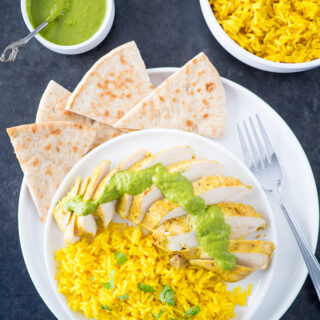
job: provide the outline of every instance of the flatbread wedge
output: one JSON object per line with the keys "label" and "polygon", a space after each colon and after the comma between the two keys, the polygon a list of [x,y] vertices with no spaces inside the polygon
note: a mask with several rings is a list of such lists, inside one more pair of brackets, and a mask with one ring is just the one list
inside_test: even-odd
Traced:
{"label": "flatbread wedge", "polygon": [[36,123],[48,121],[67,121],[80,123],[91,127],[96,129],[96,136],[91,146],[90,150],[93,149],[99,145],[112,138],[128,132],[127,130],[117,129],[111,126],[98,121],[96,121],[65,109],[68,100],[71,95],[69,91],[57,83],[55,81],[51,80],[48,85],[42,96],[37,113],[36,119]]}
{"label": "flatbread wedge", "polygon": [[143,98],[151,92],[153,88],[147,73],[146,68],[135,42],[131,41],[113,50],[98,60],[86,74],[75,89],[68,101],[66,109],[90,118],[107,124],[112,125],[139,102]]}
{"label": "flatbread wedge", "polygon": [[120,128],[140,129],[157,128],[170,128],[183,130],[197,133],[206,136],[219,138],[225,135],[227,128],[227,113],[225,91],[220,77],[217,71],[210,61],[204,53],[200,53],[165,81],[119,120],[115,123],[115,127]]}
{"label": "flatbread wedge", "polygon": [[89,149],[95,137],[95,129],[89,127],[81,124],[61,121],[62,122],[46,122],[35,124],[23,125],[6,129],[9,135],[17,157],[25,176],[25,179],[41,220],[44,221],[52,199],[61,182],[68,172],[74,165]]}

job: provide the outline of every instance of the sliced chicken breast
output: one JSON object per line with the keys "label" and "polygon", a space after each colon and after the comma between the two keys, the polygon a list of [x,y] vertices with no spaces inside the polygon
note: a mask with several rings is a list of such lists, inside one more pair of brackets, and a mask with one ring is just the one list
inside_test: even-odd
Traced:
{"label": "sliced chicken breast", "polygon": [[83,197],[84,200],[88,200],[92,198],[93,195],[96,188],[101,181],[107,174],[110,170],[110,161],[106,160],[101,163],[94,169],[87,187]]}
{"label": "sliced chicken breast", "polygon": [[77,242],[80,238],[80,237],[75,235],[75,220],[76,216],[74,214],[71,218],[71,219],[65,230],[64,235],[64,242],[68,245]]}
{"label": "sliced chicken breast", "polygon": [[209,260],[193,259],[195,260],[191,260],[188,262],[192,265],[198,266],[207,270],[213,271],[221,276],[221,277],[224,281],[231,282],[236,282],[241,280],[245,278],[253,272],[256,270],[254,269],[239,265],[237,265],[234,269],[230,270],[223,270],[218,266],[214,260]]}
{"label": "sliced chicken breast", "polygon": [[[236,256],[237,260],[237,264],[247,267],[255,269],[265,269],[270,261],[272,256],[275,249],[275,246],[273,242],[261,240],[229,240],[229,252]],[[213,260],[202,248],[198,246],[191,248],[186,248],[182,250],[178,251],[179,255],[188,260],[198,259],[205,260]]]}
{"label": "sliced chicken breast", "polygon": [[[182,161],[174,164],[168,167],[168,172],[178,172],[189,180],[194,181],[198,179],[206,176],[215,175],[221,172],[224,167],[217,162],[209,160],[195,159],[189,159],[191,160]],[[152,186],[139,195],[133,197],[133,201],[127,219],[137,224],[140,224],[144,218],[145,215],[153,203],[164,198],[160,190],[156,186]]]}
{"label": "sliced chicken breast", "polygon": [[[72,215],[75,216],[75,235],[80,237],[84,235],[95,236],[97,232],[97,224],[93,215],[80,216],[76,216],[73,212]],[[86,177],[81,183],[78,194],[83,195],[85,195],[86,192],[90,183],[90,177]]]}
{"label": "sliced chicken breast", "polygon": [[[144,159],[149,156],[149,152],[145,148],[132,154],[125,159],[121,162],[101,181],[96,190],[93,196],[93,199],[97,199],[100,195],[104,188],[110,181],[113,176],[119,171],[126,170],[131,167],[138,162]],[[107,227],[112,220],[116,212],[116,200],[110,202],[102,204],[98,207],[98,209],[94,215],[95,215],[98,225],[102,229]]]}
{"label": "sliced chicken breast", "polygon": [[[198,245],[197,236],[193,219],[189,214],[181,217],[176,218],[166,221],[154,231],[153,236],[157,241],[165,243],[162,247],[168,247],[169,250],[174,251],[178,251],[185,247],[191,248]],[[215,205],[220,207],[224,215],[225,222],[231,226],[230,239],[241,239],[258,230],[265,228],[266,222],[257,211],[250,205],[238,203],[220,203]]]}
{"label": "sliced chicken breast", "polygon": [[[177,251],[183,248],[191,248],[199,246],[193,218],[189,215],[187,215],[180,217],[166,221],[154,231],[153,236],[160,247],[161,246],[164,250]],[[231,228],[230,239],[240,239],[257,230],[265,227],[265,221],[258,212],[254,210],[252,206],[238,203],[219,203],[221,204],[216,204],[222,211],[224,215],[226,223],[230,224]],[[248,219],[252,219],[253,223],[251,225]]]}
{"label": "sliced chicken breast", "polygon": [[[233,177],[222,176],[220,175],[216,175],[203,178],[194,182],[193,185],[195,195],[203,198],[207,206],[222,202],[227,202],[236,201],[247,195],[250,191],[251,187],[243,184],[240,180]],[[164,222],[173,218],[180,217],[187,214],[187,213],[181,206],[166,199],[162,199],[154,203],[147,212],[141,224],[143,228],[152,231]]]}
{"label": "sliced chicken breast", "polygon": [[[191,147],[187,146],[176,146],[159,152],[147,158],[140,161],[133,166],[129,168],[130,170],[137,171],[151,167],[159,162],[165,166],[169,166],[175,163],[194,158],[194,152]],[[134,196],[126,194],[120,198],[117,202],[116,210],[122,218],[126,218],[128,216],[131,205],[132,205],[133,197]]]}
{"label": "sliced chicken breast", "polygon": [[90,235],[94,236],[97,231],[97,225],[93,216],[92,215],[84,216],[77,216],[72,212],[65,210],[64,205],[69,200],[76,195],[84,195],[90,182],[90,178],[86,178],[81,183],[81,177],[78,177],[75,185],[67,195],[57,204],[52,213],[60,229],[65,233],[64,235],[65,243],[68,244],[78,241],[80,236],[85,235]]}
{"label": "sliced chicken breast", "polygon": [[58,202],[54,209],[53,208],[52,214],[60,229],[61,229],[64,233],[69,222],[71,217],[71,213],[70,211],[66,211],[64,207],[64,203],[68,201],[73,197],[78,194],[81,183],[81,177],[77,177],[75,185],[71,188],[71,190],[62,200]]}

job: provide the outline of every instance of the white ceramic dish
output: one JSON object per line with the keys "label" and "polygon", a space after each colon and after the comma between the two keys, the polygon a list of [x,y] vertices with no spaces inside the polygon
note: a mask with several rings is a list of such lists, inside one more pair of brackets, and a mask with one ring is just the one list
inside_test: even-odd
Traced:
{"label": "white ceramic dish", "polygon": [[[305,234],[311,246],[315,251],[318,235],[319,216],[318,211],[318,200],[314,178],[306,156],[295,136],[278,114],[263,101],[251,92],[231,81],[223,79],[228,101],[229,127],[227,136],[223,139],[215,141],[237,156],[241,158],[241,151],[236,133],[235,124],[250,115],[259,113],[283,164],[286,178],[285,197],[289,206],[293,208],[295,217]],[[245,320],[278,320],[292,303],[302,286],[307,274],[307,270],[289,227],[278,206],[271,198],[272,209],[275,217],[274,226],[277,239],[276,255],[272,263],[273,271],[268,292],[258,310]],[[22,251],[28,271],[33,282],[43,300],[58,319],[63,320],[71,319],[60,304],[51,287],[44,264],[44,226],[39,219],[27,188],[23,181],[21,189],[19,203],[19,234]],[[152,81],[156,86],[173,73],[176,68],[160,68],[148,70]],[[237,317],[242,317],[240,312]],[[136,150],[141,146],[136,146]]]}
{"label": "white ceramic dish", "polygon": [[320,66],[320,59],[316,59],[312,61],[301,63],[282,63],[270,61],[257,56],[251,53],[244,49],[240,46],[232,39],[226,33],[218,22],[214,15],[209,3],[209,0],[200,0],[200,4],[203,15],[208,26],[210,30],[213,35],[223,48],[236,58],[246,64],[258,69],[271,72],[284,73],[288,73],[299,72],[315,68]]}
{"label": "white ceramic dish", "polygon": [[[157,152],[169,147],[183,145],[190,145],[194,150],[197,158],[202,159],[204,158],[217,161],[224,165],[223,174],[229,176],[235,176],[245,183],[252,186],[252,192],[242,201],[253,205],[257,211],[261,213],[267,222],[267,227],[262,234],[267,234],[266,239],[270,240],[277,244],[274,218],[269,204],[264,192],[255,178],[247,167],[237,158],[230,152],[213,141],[198,135],[181,131],[165,129],[154,129],[150,130],[143,130],[120,136],[105,143],[91,152],[79,161],[70,171],[63,181],[54,197],[49,213],[53,210],[55,204],[64,197],[73,185],[78,176],[85,177],[90,176],[93,170],[98,164],[107,159],[111,161],[111,169],[116,166],[119,162],[142,147],[153,153]],[[58,227],[51,213],[47,219],[45,230],[44,243],[44,253],[46,266],[52,289],[55,293],[57,298],[70,318],[74,320],[87,320],[80,312],[72,312],[68,306],[67,301],[64,295],[59,293],[57,289],[58,284],[55,278],[57,270],[57,264],[54,258],[55,252],[65,246],[63,239],[63,234]],[[273,261],[267,271],[256,272],[244,280],[233,285],[233,287],[240,285],[244,287],[248,287],[249,283],[253,284],[251,296],[248,303],[248,307],[238,310],[238,319],[249,319],[262,302],[267,292],[276,265]],[[275,254],[274,259],[277,259]]]}
{"label": "white ceramic dish", "polygon": [[[85,41],[79,44],[73,45],[68,46],[55,44],[47,40],[38,34],[36,37],[39,42],[47,48],[55,52],[62,54],[72,55],[79,54],[86,52],[94,48],[100,44],[105,38],[108,34],[113,24],[115,13],[115,5],[114,0],[106,0],[106,10],[105,17],[102,24],[96,33],[92,37]],[[26,25],[31,33],[34,29],[27,14],[26,4],[27,0],[21,0],[21,9],[23,18]]]}

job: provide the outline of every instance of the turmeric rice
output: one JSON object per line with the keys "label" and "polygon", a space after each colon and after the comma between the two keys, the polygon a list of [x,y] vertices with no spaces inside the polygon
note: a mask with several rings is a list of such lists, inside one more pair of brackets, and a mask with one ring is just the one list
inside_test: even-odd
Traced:
{"label": "turmeric rice", "polygon": [[320,58],[320,0],[216,0],[208,0],[218,21],[228,35],[243,48],[252,53],[258,56],[275,62],[296,63],[305,62]]}
{"label": "turmeric rice", "polygon": [[[111,223],[105,231],[101,233],[92,240],[85,238],[56,252],[56,259],[58,263],[58,272],[56,278],[58,282],[58,290],[67,297],[69,307],[74,311],[80,311],[89,319],[121,319],[126,320],[149,319],[156,319],[165,320],[178,318],[192,314],[192,319],[229,319],[235,316],[234,310],[236,305],[245,306],[247,297],[250,293],[250,285],[247,291],[239,287],[229,292],[225,283],[214,273],[194,266],[190,266],[176,270],[168,263],[171,257],[165,252],[154,246],[151,236],[144,236],[140,229],[121,224]],[[167,303],[161,299],[161,292],[165,289],[170,291],[171,303]]]}

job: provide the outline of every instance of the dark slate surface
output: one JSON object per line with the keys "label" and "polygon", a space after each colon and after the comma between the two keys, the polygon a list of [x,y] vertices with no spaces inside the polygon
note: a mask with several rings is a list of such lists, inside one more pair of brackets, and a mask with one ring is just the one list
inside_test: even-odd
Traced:
{"label": "dark slate surface", "polygon": [[[144,0],[116,0],[116,18],[111,32],[107,38],[100,46],[88,53],[77,56],[65,56],[54,53],[41,46],[36,40],[31,41],[20,53],[15,64],[0,64],[0,182],[0,210],[2,218],[0,225],[0,319],[55,319],[42,301],[34,287],[27,272],[20,249],[17,225],[17,208],[19,191],[22,175],[4,128],[34,121],[39,99],[49,80],[53,79],[72,90],[86,70],[101,56],[113,48],[127,41],[134,39],[137,43],[148,67],[171,66],[180,66],[200,51],[205,51],[222,75],[243,85],[257,94],[273,107],[287,122],[299,139],[310,161],[316,180],[320,174],[320,141],[319,132],[320,110],[320,69],[297,74],[273,74],[256,70],[241,63],[228,54],[216,41],[208,30],[201,13],[198,1],[194,0],[148,1]],[[9,43],[25,35],[27,31],[20,12],[19,1],[0,0],[0,46],[1,50]],[[309,277],[296,300],[284,316],[285,320],[303,319],[308,320],[320,319],[320,304],[317,300]]]}

